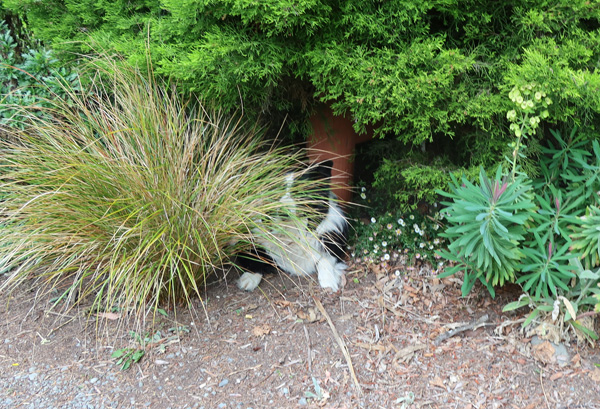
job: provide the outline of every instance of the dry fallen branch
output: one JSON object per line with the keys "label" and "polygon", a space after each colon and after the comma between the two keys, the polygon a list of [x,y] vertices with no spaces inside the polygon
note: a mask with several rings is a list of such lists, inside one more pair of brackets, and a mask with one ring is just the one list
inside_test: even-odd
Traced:
{"label": "dry fallen branch", "polygon": [[475,321],[452,330],[446,332],[438,336],[434,341],[434,345],[439,346],[441,342],[458,334],[469,330],[473,330],[486,325],[493,325],[487,321],[489,320],[489,314],[485,314]]}
{"label": "dry fallen branch", "polygon": [[347,346],[343,340],[340,336],[336,328],[329,315],[318,298],[311,291],[311,295],[316,305],[320,311],[326,319],[341,350],[344,356],[349,368],[352,378],[357,389],[358,396],[363,396],[363,394],[361,386],[357,379]]}

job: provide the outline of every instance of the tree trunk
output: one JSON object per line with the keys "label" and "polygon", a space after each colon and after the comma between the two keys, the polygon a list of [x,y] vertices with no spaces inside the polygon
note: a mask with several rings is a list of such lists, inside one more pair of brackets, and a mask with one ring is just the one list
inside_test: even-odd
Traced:
{"label": "tree trunk", "polygon": [[335,116],[329,106],[322,106],[310,119],[313,131],[308,140],[308,156],[311,161],[322,161],[330,159],[334,161],[332,172],[332,181],[334,193],[342,200],[348,202],[352,199],[352,192],[351,187],[353,182],[354,160],[354,149],[357,144],[372,139],[372,131],[358,135],[353,129],[351,120],[343,116]]}

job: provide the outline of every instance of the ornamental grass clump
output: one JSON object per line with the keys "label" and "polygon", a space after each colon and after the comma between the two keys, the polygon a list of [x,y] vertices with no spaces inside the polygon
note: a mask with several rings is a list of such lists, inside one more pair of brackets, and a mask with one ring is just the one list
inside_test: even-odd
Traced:
{"label": "ornamental grass clump", "polygon": [[[31,109],[23,112],[27,122],[24,129],[6,129],[16,142],[4,142],[0,154],[1,227],[0,272],[6,275],[0,291],[13,289],[25,281],[49,290],[58,290],[61,302],[69,306],[86,299],[97,309],[129,309],[143,317],[156,312],[161,304],[188,304],[194,295],[199,296],[207,279],[238,253],[250,249],[255,233],[274,240],[270,232],[277,228],[279,216],[288,209],[279,200],[286,192],[286,175],[300,166],[299,157],[262,142],[260,131],[222,113],[207,113],[198,103],[196,108],[182,102],[175,93],[134,69],[125,69],[106,57],[89,63],[99,73],[83,93],[66,90],[66,98],[56,97],[44,116]],[[295,187],[303,192],[313,191],[319,187],[306,182]]]}

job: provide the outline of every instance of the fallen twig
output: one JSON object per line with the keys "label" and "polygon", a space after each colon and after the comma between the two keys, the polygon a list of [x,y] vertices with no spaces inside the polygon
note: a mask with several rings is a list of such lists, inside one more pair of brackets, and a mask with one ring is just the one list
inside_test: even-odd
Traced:
{"label": "fallen twig", "polygon": [[543,383],[543,371],[540,367],[540,383],[544,396],[546,405],[548,409],[550,409],[550,407],[548,399]]}
{"label": "fallen twig", "polygon": [[401,349],[396,352],[393,362],[396,364],[409,362],[417,351],[421,350],[426,349],[426,345],[422,344],[418,344],[414,345],[411,345]]}
{"label": "fallen twig", "polygon": [[56,327],[51,329],[47,336],[48,339],[53,333],[71,322],[77,318],[77,316],[71,316],[63,313],[59,313],[49,310],[44,312],[46,313],[44,314],[48,315],[50,314],[69,319]]}
{"label": "fallen twig", "polygon": [[259,365],[234,371],[226,375],[226,377],[229,377],[235,374],[247,371],[252,371],[257,369],[261,367],[262,365],[263,364],[259,364]]}
{"label": "fallen twig", "polygon": [[521,318],[516,320],[506,321],[503,322],[494,329],[494,333],[495,333],[500,336],[504,333],[503,332],[504,328],[509,326],[514,325],[525,322],[525,318]]}
{"label": "fallen twig", "polygon": [[434,345],[438,346],[439,344],[447,339],[452,337],[458,334],[469,330],[473,330],[478,328],[482,326],[493,325],[487,321],[489,320],[489,314],[485,314],[475,321],[452,330],[446,332],[438,336],[434,341]]}
{"label": "fallen twig", "polygon": [[425,318],[405,307],[397,304],[393,306],[388,303],[381,296],[376,299],[378,304],[382,307],[386,309],[398,317],[404,318],[404,315],[397,310],[397,308],[401,309],[412,316],[412,318],[432,325],[438,324],[433,320]]}
{"label": "fallen twig", "polygon": [[582,318],[590,316],[594,316],[599,314],[599,312],[593,311],[588,311],[578,315],[575,320],[576,321],[581,319]]}
{"label": "fallen twig", "polygon": [[308,331],[305,325],[303,327],[307,341],[307,347],[308,351],[307,356],[309,373],[312,373],[312,357],[311,344],[309,336]]}
{"label": "fallen twig", "polygon": [[341,350],[344,356],[347,363],[354,383],[357,389],[358,396],[363,396],[362,388],[357,378],[346,344],[340,336],[329,315],[318,298],[311,291],[311,295],[316,305],[326,319]]}
{"label": "fallen twig", "polygon": [[354,345],[358,347],[366,349],[370,351],[386,352],[390,350],[391,348],[390,346],[386,346],[378,344],[372,344],[361,342],[355,342]]}

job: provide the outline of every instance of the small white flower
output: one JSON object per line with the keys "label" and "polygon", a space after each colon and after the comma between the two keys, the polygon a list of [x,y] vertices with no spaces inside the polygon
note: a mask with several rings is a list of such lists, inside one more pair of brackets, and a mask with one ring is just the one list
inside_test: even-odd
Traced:
{"label": "small white flower", "polygon": [[400,276],[400,271],[399,270],[395,270],[394,273],[395,276]]}
{"label": "small white flower", "polygon": [[383,258],[384,258],[384,260],[388,261],[390,259],[390,255],[386,253]]}
{"label": "small white flower", "polygon": [[367,238],[370,240],[368,241],[372,241],[371,242],[375,239],[372,237]]}
{"label": "small white flower", "polygon": [[388,223],[386,227],[387,227],[387,229],[391,230],[393,227],[394,226],[390,223]]}
{"label": "small white flower", "polygon": [[365,200],[366,198],[366,194],[365,193],[361,193],[360,195],[361,199]]}
{"label": "small white flower", "polygon": [[422,230],[421,230],[417,233],[421,236],[423,236],[425,232]]}
{"label": "small white flower", "polygon": [[395,232],[397,236],[401,235],[402,233],[403,232],[399,229],[395,229],[397,230]]}
{"label": "small white flower", "polygon": [[386,247],[388,243],[385,241],[383,241],[382,244],[383,247]]}
{"label": "small white flower", "polygon": [[434,245],[438,245],[440,241],[438,240],[440,239],[436,238],[433,240]]}
{"label": "small white flower", "polygon": [[409,217],[412,221],[413,220],[415,219],[414,215],[411,214]]}
{"label": "small white flower", "polygon": [[433,245],[429,245],[429,249],[432,250],[433,250],[434,246]]}
{"label": "small white flower", "polygon": [[372,224],[373,222],[373,224],[376,223],[376,220],[373,216],[370,220]]}
{"label": "small white flower", "polygon": [[421,242],[419,245],[420,248],[424,248],[425,247],[425,243]]}
{"label": "small white flower", "polygon": [[399,219],[397,220],[399,221],[397,221],[399,225],[401,225],[403,228],[405,225],[405,223],[403,219],[401,218]]}
{"label": "small white flower", "polygon": [[361,192],[364,192],[362,193],[366,192],[366,188],[365,187],[361,187]]}

